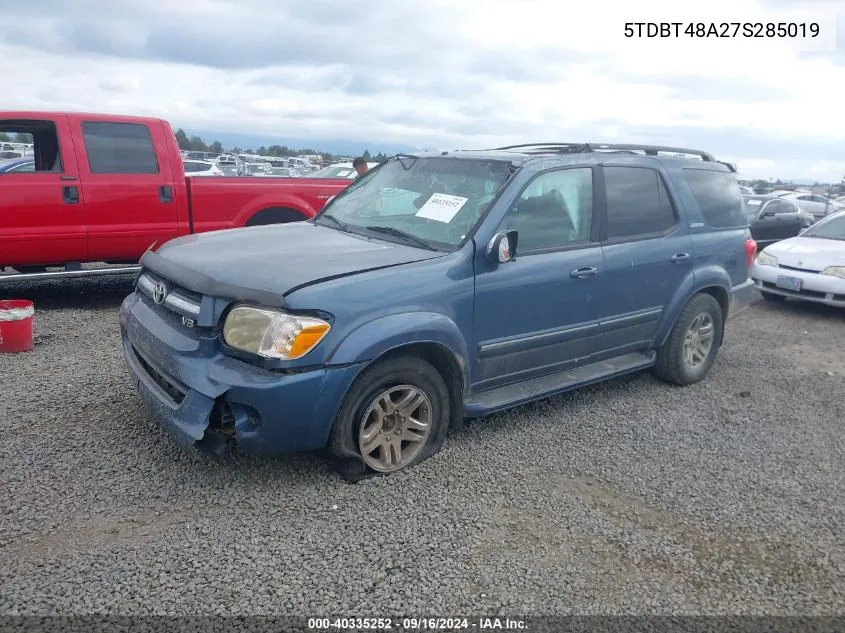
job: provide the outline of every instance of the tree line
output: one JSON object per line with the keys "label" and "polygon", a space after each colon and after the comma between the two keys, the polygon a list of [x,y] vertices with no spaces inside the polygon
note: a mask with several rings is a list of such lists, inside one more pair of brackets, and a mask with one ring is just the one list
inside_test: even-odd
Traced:
{"label": "tree line", "polygon": [[[244,148],[234,147],[227,150],[233,153],[240,154],[254,154],[264,156],[271,156],[286,157],[304,155],[321,155],[325,161],[332,162],[339,157],[326,152],[307,148],[292,148],[285,145],[274,144],[269,146],[262,146],[255,148]],[[180,128],[174,133],[181,150],[204,152],[219,153],[226,151],[221,142],[217,140],[207,143],[200,137],[196,135],[188,136],[184,130]],[[383,162],[390,157],[380,152],[374,155],[369,150],[365,150],[362,155],[369,162]]]}

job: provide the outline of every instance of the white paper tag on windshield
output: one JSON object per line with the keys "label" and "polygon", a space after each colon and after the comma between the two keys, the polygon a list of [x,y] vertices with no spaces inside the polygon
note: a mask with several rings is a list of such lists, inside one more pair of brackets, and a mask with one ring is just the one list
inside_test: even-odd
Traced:
{"label": "white paper tag on windshield", "polygon": [[758,206],[762,204],[762,201],[760,200],[750,200],[746,201],[746,203],[747,205]]}
{"label": "white paper tag on windshield", "polygon": [[415,215],[424,218],[446,223],[450,222],[464,205],[467,202],[468,198],[438,193],[434,193],[428,200],[419,210]]}

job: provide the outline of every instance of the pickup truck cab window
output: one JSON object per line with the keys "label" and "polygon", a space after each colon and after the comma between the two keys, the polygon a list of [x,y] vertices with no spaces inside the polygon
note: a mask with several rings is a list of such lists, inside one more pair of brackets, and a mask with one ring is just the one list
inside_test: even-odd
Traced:
{"label": "pickup truck cab window", "polygon": [[33,145],[34,167],[33,171],[42,172],[63,173],[63,166],[58,134],[55,123],[48,120],[7,120],[0,120],[0,132],[11,135],[16,134],[23,134],[30,138]]}
{"label": "pickup truck cab window", "polygon": [[511,173],[508,162],[503,160],[435,158],[420,158],[408,156],[399,158],[371,171],[332,200],[316,221],[320,224],[351,232],[430,249],[454,250],[466,239]]}
{"label": "pickup truck cab window", "polygon": [[519,251],[527,255],[534,251],[567,247],[589,241],[592,227],[593,201],[593,170],[588,167],[556,170],[540,174],[525,189],[507,215],[501,230],[508,231],[515,230],[519,232]]}
{"label": "pickup truck cab window", "polygon": [[152,138],[146,125],[131,123],[93,122],[82,122],[82,131],[91,174],[155,174],[159,173],[159,167]]}

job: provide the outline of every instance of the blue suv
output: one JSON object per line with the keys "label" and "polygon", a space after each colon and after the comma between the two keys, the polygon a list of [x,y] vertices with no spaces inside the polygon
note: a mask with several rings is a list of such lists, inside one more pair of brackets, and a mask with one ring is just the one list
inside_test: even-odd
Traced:
{"label": "blue suv", "polygon": [[120,310],[124,355],[149,413],[183,443],[221,456],[232,441],[248,452],[271,454],[328,449],[342,474],[350,480],[407,468],[440,450],[448,430],[464,421],[649,367],[670,384],[687,385],[704,379],[722,343],[725,320],[749,304],[753,290],[748,274],[755,252],[734,167],[700,151],[656,146],[554,143],[513,146],[491,150],[397,155],[351,184],[310,221],[221,231],[180,237],[144,254],[134,293],[126,298]]}

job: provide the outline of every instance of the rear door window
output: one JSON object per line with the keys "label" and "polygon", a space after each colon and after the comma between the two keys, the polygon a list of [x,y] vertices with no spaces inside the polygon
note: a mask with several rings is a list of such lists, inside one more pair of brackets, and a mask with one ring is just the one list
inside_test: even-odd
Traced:
{"label": "rear door window", "polygon": [[714,228],[733,228],[745,226],[747,221],[743,211],[743,203],[741,191],[735,177],[730,173],[699,169],[688,168],[683,170],[683,176],[707,223]]}
{"label": "rear door window", "polygon": [[664,233],[677,224],[677,217],[660,174],[656,170],[648,167],[604,167],[607,205],[607,240],[613,240]]}
{"label": "rear door window", "polygon": [[82,122],[82,128],[87,156],[91,173],[96,174],[159,174],[159,167],[154,145],[148,128],[145,124],[101,122]]}

